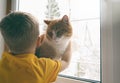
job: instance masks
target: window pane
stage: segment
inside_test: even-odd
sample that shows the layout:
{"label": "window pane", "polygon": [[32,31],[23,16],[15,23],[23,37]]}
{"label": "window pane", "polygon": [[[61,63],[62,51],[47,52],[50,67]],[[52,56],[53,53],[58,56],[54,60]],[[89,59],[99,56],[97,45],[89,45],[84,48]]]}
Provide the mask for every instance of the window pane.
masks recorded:
{"label": "window pane", "polygon": [[[71,23],[73,27],[72,47],[72,58],[70,66],[64,71],[60,74],[67,75],[82,78],[90,79],[95,80],[100,80],[100,0],[29,0],[29,2],[26,0],[19,0],[20,4],[19,5],[19,9],[20,11],[24,11],[32,13],[33,15],[37,17],[40,23],[40,29],[41,35],[45,30],[45,25],[43,22],[44,19],[53,19],[60,18],[64,15],[66,14],[67,15],[70,17]],[[50,12],[50,9],[54,10],[57,9],[56,11],[58,14],[51,17],[53,14],[53,12]],[[58,5],[54,7],[51,7],[51,3],[53,5]],[[58,15],[59,14],[61,15]]]}
{"label": "window pane", "polygon": [[98,18],[100,13],[100,8],[99,10],[100,6],[100,0],[70,0],[71,15],[71,18],[74,19],[83,19],[94,18]]}
{"label": "window pane", "polygon": [[73,38],[72,40],[73,46],[72,45],[73,50],[72,55],[72,60],[69,68],[65,70],[62,74],[79,77],[82,78],[92,79],[96,80],[100,80],[100,36],[99,38],[100,34],[100,30],[99,19],[92,19],[90,20],[80,21],[74,22],[73,20],[72,24],[74,29],[75,26]]}

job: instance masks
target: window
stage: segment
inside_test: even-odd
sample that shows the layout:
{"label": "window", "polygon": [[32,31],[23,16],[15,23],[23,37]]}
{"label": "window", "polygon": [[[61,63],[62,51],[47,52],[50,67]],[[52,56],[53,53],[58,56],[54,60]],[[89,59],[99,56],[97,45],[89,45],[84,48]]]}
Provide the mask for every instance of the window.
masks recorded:
{"label": "window", "polygon": [[[73,45],[72,48],[73,48],[71,64],[70,64],[69,68],[59,74],[62,76],[77,78],[88,79],[100,81],[100,0],[29,0],[29,2],[26,0],[19,0],[18,10],[23,11],[29,12],[33,14],[33,15],[37,17],[40,23],[40,30],[41,34],[44,32],[45,28],[44,29],[45,24],[43,22],[44,19],[53,19],[60,18],[65,14],[69,16],[73,27],[73,34],[72,41]],[[50,11],[51,9],[55,11],[54,12]]]}

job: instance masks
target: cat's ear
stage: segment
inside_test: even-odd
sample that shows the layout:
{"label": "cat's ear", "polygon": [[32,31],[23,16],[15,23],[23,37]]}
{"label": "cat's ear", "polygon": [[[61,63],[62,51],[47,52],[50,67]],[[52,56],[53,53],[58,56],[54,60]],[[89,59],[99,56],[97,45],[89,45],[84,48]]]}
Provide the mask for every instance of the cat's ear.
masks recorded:
{"label": "cat's ear", "polygon": [[65,15],[62,17],[62,21],[66,23],[70,22],[69,21],[69,19],[67,15]]}
{"label": "cat's ear", "polygon": [[47,20],[44,20],[44,22],[48,25],[49,25],[51,21]]}

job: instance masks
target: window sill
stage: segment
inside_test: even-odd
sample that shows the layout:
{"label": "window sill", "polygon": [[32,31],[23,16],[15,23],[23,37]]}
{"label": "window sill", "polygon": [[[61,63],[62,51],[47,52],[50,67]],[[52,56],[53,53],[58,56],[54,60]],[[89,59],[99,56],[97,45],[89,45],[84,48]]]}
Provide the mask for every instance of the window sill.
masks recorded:
{"label": "window sill", "polygon": [[81,81],[68,78],[58,76],[57,80],[55,80],[57,81],[53,83],[88,83],[86,82]]}
{"label": "window sill", "polygon": [[100,83],[100,81],[93,80],[80,78],[69,76],[63,75],[59,75],[55,83]]}

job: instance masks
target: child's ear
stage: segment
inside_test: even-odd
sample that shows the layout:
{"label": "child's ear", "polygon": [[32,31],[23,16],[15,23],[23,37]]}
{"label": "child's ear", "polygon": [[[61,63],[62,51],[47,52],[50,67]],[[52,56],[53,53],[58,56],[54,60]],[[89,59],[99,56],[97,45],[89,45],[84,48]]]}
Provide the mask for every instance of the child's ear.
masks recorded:
{"label": "child's ear", "polygon": [[42,35],[38,37],[37,42],[37,47],[41,46],[42,43],[44,38],[44,35]]}

